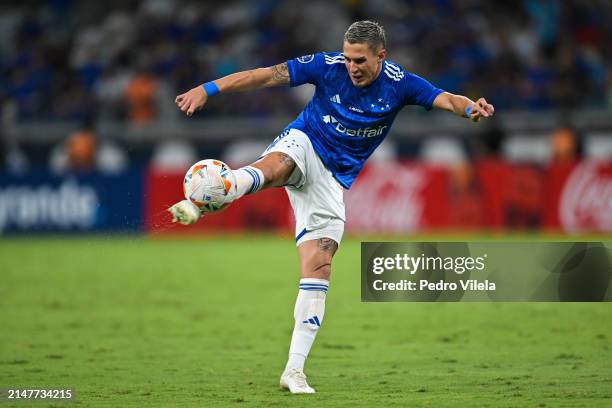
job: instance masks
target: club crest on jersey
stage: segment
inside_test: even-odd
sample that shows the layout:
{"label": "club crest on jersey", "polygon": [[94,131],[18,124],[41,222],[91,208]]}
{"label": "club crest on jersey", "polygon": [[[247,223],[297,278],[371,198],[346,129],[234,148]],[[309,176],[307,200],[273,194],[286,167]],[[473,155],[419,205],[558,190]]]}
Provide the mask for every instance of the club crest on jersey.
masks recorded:
{"label": "club crest on jersey", "polygon": [[314,58],[314,54],[310,54],[308,55],[302,56],[297,58],[297,60],[301,63],[307,63],[311,62]]}
{"label": "club crest on jersey", "polygon": [[354,129],[348,128],[341,123],[334,117],[331,115],[324,115],[322,118],[324,123],[328,123],[335,127],[335,130],[338,132],[349,136],[365,138],[380,136],[383,132],[387,125],[382,125],[375,127],[369,127]]}

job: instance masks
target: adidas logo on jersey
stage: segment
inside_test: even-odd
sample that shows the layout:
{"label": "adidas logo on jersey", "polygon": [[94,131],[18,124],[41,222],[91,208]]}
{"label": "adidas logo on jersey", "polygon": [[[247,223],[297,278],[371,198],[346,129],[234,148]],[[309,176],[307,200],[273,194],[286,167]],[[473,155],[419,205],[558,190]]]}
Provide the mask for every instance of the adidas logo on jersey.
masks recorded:
{"label": "adidas logo on jersey", "polygon": [[338,122],[333,116],[329,115],[324,115],[323,118],[324,123],[338,123]]}
{"label": "adidas logo on jersey", "polygon": [[404,72],[397,66],[386,61],[384,63],[384,69],[383,71],[387,76],[395,81],[400,81],[404,76]]}
{"label": "adidas logo on jersey", "polygon": [[330,99],[330,101],[336,103],[341,104],[341,102],[339,94],[337,94],[333,96]]}
{"label": "adidas logo on jersey", "polygon": [[364,128],[352,129],[346,127],[339,122],[336,118],[331,115],[324,115],[322,118],[324,123],[335,125],[335,130],[340,133],[345,134],[349,136],[360,137],[364,138],[371,137],[380,136],[384,130],[388,125],[381,125],[377,127],[368,127]]}

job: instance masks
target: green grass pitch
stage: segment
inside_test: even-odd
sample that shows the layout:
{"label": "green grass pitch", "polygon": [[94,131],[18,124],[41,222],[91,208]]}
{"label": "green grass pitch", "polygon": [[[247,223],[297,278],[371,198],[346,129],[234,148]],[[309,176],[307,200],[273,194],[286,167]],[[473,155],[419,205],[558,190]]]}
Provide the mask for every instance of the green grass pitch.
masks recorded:
{"label": "green grass pitch", "polygon": [[[154,239],[131,237],[0,239],[0,388],[17,387],[39,388],[69,387],[75,390],[77,402],[69,406],[98,407],[217,407],[309,406],[316,407],[612,407],[612,304],[505,303],[389,304],[360,303],[360,276],[359,239],[346,239],[337,255],[327,301],[325,320],[305,369],[318,394],[295,396],[278,389],[278,380],[285,362],[293,321],[292,312],[298,284],[297,256],[293,242],[286,238],[256,235],[241,237]],[[0,403],[0,407],[29,407],[27,403]],[[68,406],[60,403],[38,403],[33,406]]]}

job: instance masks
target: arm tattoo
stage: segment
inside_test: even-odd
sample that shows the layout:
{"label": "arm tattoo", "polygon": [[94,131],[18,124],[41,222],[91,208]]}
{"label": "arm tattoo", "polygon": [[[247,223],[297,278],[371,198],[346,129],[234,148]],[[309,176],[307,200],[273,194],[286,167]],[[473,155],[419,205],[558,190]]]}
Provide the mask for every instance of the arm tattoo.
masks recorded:
{"label": "arm tattoo", "polygon": [[318,241],[318,246],[320,250],[328,252],[335,253],[338,247],[338,246],[337,242],[330,238],[320,238]]}
{"label": "arm tattoo", "polygon": [[272,85],[289,85],[290,81],[288,70],[287,63],[282,63],[272,67]]}

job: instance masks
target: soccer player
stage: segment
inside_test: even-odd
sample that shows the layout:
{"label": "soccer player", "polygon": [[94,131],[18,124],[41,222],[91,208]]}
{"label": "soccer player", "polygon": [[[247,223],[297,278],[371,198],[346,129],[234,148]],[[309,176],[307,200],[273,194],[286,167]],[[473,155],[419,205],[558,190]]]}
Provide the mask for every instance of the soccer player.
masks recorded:
{"label": "soccer player", "polygon": [[[286,366],[279,384],[293,393],[314,393],[304,374],[304,364],[324,317],[326,295],[329,284],[332,260],[343,235],[345,219],[343,189],[349,189],[367,159],[386,136],[397,114],[405,105],[420,105],[430,110],[433,106],[476,121],[494,115],[494,107],[481,97],[475,103],[466,97],[445,92],[416,75],[406,71],[396,63],[386,60],[385,32],[379,24],[369,21],[359,21],[352,24],[345,33],[342,52],[324,52],[300,57],[275,66],[235,73],[196,87],[176,97],[175,103],[188,117],[203,107],[209,98],[216,94],[286,85],[293,87],[308,83],[316,85],[315,94],[304,110],[268,147],[256,162],[235,171],[238,190],[236,198],[270,187],[285,187],[295,214],[296,223],[295,238],[300,261],[300,282],[294,313],[295,322]],[[187,199],[169,208],[174,220],[187,225],[196,222],[200,216],[198,208]]]}

